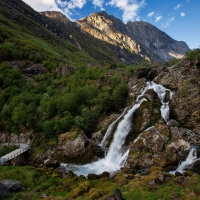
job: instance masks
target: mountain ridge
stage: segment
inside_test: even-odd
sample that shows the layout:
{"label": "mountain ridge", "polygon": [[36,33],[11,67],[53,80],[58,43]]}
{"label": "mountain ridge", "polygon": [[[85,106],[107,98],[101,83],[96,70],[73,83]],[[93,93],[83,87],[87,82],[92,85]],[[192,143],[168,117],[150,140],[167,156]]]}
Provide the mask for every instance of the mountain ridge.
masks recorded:
{"label": "mountain ridge", "polygon": [[[164,32],[160,30],[156,27],[146,22],[138,21],[133,22],[129,22],[125,24],[120,20],[111,15],[108,15],[105,11],[97,12],[93,13],[87,17],[86,17],[76,21],[81,27],[85,31],[91,33],[95,37],[99,38],[108,42],[113,42],[115,45],[115,42],[123,48],[125,48],[144,57],[147,56],[147,60],[149,58],[159,61],[168,61],[174,57],[177,58],[181,58],[189,49],[188,45],[184,42],[180,41],[177,41],[173,39]],[[91,30],[95,29],[96,31]],[[107,38],[103,37],[106,36]]]}
{"label": "mountain ridge", "polygon": [[[189,49],[186,43],[175,41],[166,34],[147,22],[129,22],[125,25],[120,19],[108,14],[104,11],[96,12],[75,22],[70,21],[65,15],[57,11],[53,11],[37,12],[22,1],[9,0],[7,1],[1,1],[2,13],[6,18],[13,20],[40,36],[49,37],[49,35],[42,30],[40,26],[50,31],[62,39],[74,44],[82,51],[84,51],[97,60],[108,60],[116,62],[116,60],[124,62],[128,64],[140,64],[144,59],[148,61],[165,62],[173,58],[181,58]],[[152,37],[149,40],[147,32],[150,32]],[[8,10],[12,10],[12,15],[6,11]],[[93,44],[96,44],[97,48],[94,48]],[[34,20],[33,24],[29,21]]]}

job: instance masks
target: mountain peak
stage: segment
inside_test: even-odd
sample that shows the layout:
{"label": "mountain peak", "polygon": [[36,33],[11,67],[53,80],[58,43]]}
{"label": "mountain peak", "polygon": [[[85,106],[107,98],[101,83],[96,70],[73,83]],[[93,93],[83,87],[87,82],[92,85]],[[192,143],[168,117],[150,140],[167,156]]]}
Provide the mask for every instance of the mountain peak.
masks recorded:
{"label": "mountain peak", "polygon": [[133,38],[134,38],[141,43],[147,48],[157,54],[163,61],[167,61],[174,57],[176,58],[180,58],[184,56],[184,55],[189,49],[188,45],[184,42],[177,41],[173,39],[168,35],[164,32],[160,30],[155,26],[147,22],[139,21],[135,21],[131,22],[128,22],[127,25],[129,31],[129,35]]}

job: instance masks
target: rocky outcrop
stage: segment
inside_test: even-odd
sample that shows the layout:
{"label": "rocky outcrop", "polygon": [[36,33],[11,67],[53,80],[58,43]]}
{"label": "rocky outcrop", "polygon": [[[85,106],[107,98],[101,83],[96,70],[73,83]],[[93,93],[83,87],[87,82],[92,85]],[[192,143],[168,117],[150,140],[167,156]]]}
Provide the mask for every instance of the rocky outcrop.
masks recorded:
{"label": "rocky outcrop", "polygon": [[56,72],[61,74],[61,75],[66,77],[71,75],[75,73],[77,70],[78,69],[74,66],[62,66],[57,68],[56,67]]}
{"label": "rocky outcrop", "polygon": [[69,132],[59,135],[58,142],[50,145],[46,147],[46,150],[36,155],[31,159],[33,163],[37,165],[42,164],[46,166],[50,166],[55,168],[59,166],[58,162],[69,163],[77,163],[82,164],[90,162],[96,160],[100,157],[104,157],[104,152],[99,145],[98,145],[89,139],[88,139],[86,135],[81,132],[81,133],[76,130],[71,130],[73,131]]}
{"label": "rocky outcrop", "polygon": [[88,162],[92,160],[96,157],[101,157],[103,156],[103,152],[99,146],[92,142],[83,134],[79,134],[77,138],[75,140],[71,140],[68,138],[68,134],[62,134],[58,139],[58,147],[56,155],[54,155],[54,158],[56,158],[60,160],[60,161],[75,162],[84,163]]}
{"label": "rocky outcrop", "polygon": [[[171,100],[169,100],[170,112],[170,119],[167,124],[163,121],[159,110],[160,106],[158,98],[153,90],[147,90],[143,95],[148,101],[143,102],[136,112],[134,113],[133,124],[133,131],[127,139],[130,143],[130,152],[126,169],[127,171],[131,172],[156,166],[163,167],[168,170],[175,170],[179,162],[185,160],[192,146],[196,146],[200,141],[199,111],[200,99],[200,78],[200,71],[198,67],[198,63],[200,58],[199,56],[196,61],[192,62],[186,59],[181,60],[178,64],[167,68],[159,67],[151,70],[156,70],[156,75],[153,79],[153,81],[173,90],[173,96]],[[129,98],[135,98],[142,91],[148,78],[144,73],[139,77],[138,72],[133,75],[128,84],[129,90]],[[194,168],[198,172],[198,161]]]}
{"label": "rocky outcrop", "polygon": [[0,132],[0,143],[23,143],[30,144],[31,140],[30,142],[29,136],[31,132],[21,133],[20,135],[12,134],[14,133],[9,134],[2,132]]}
{"label": "rocky outcrop", "polygon": [[22,73],[28,75],[33,75],[44,74],[48,72],[47,68],[46,68],[41,64],[35,64],[30,67],[26,68],[22,70]]}

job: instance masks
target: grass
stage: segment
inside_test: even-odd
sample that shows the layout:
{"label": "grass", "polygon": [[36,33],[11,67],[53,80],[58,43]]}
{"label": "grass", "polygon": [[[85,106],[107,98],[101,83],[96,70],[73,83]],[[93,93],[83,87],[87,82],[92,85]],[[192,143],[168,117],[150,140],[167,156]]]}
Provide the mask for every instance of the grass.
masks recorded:
{"label": "grass", "polygon": [[[151,174],[146,177],[136,178],[131,180],[127,180],[127,184],[122,186],[121,183],[116,183],[117,178],[110,179],[103,177],[99,179],[93,180],[88,180],[82,177],[70,176],[66,178],[61,178],[51,169],[39,168],[35,168],[32,166],[0,166],[0,181],[6,179],[10,179],[19,180],[22,185],[22,191],[18,192],[10,192],[9,196],[4,200],[18,200],[22,199],[33,200],[37,200],[41,199],[42,194],[47,194],[48,200],[52,199],[62,200],[71,199],[84,200],[99,199],[103,199],[107,196],[113,193],[116,188],[119,188],[122,192],[123,197],[127,200],[174,200],[182,199],[189,200],[198,200],[200,194],[199,190],[200,186],[200,175],[194,174],[190,177],[168,177],[167,183],[158,184],[155,186],[149,186],[145,180],[151,180]],[[119,177],[124,177],[123,173],[116,176]]]}

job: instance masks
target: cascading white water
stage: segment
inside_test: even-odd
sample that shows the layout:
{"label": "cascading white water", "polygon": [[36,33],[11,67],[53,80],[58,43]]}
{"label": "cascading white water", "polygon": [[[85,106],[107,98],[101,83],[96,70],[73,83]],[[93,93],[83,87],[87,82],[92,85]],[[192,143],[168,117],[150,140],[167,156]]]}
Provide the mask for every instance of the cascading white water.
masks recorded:
{"label": "cascading white water", "polygon": [[114,138],[110,146],[107,154],[106,157],[95,162],[88,164],[84,165],[64,164],[63,165],[72,170],[75,174],[79,175],[83,175],[87,176],[89,173],[100,174],[106,171],[112,174],[113,173],[118,170],[125,165],[129,153],[129,149],[123,149],[126,137],[129,133],[131,131],[132,123],[131,124],[133,114],[144,100],[146,100],[143,96],[145,92],[149,89],[153,89],[158,95],[162,104],[161,109],[161,114],[165,121],[168,122],[169,118],[169,108],[168,103],[165,103],[165,96],[167,91],[171,92],[170,93],[171,98],[173,93],[169,90],[160,85],[156,84],[153,82],[147,82],[147,84],[143,91],[141,95],[138,96],[136,100],[136,104],[126,113],[127,108],[124,111],[109,127],[104,137],[101,142],[101,145],[104,145],[117,122],[123,117],[124,118],[120,121],[114,134]]}
{"label": "cascading white water", "polygon": [[190,151],[185,161],[184,161],[179,165],[175,171],[172,171],[169,173],[174,174],[176,173],[174,172],[177,172],[184,173],[186,169],[190,169],[197,160],[200,160],[200,158],[197,158],[197,152],[196,147],[192,147],[190,150]]}
{"label": "cascading white water", "polygon": [[144,90],[140,96],[143,96],[145,92],[149,89],[153,89],[157,94],[159,98],[162,105],[160,109],[161,113],[161,115],[166,122],[167,124],[169,120],[169,108],[168,103],[170,102],[165,102],[165,98],[167,91],[170,92],[170,99],[172,99],[173,93],[172,91],[166,88],[161,85],[157,84],[152,81],[151,82],[147,82],[146,86]]}
{"label": "cascading white water", "polygon": [[126,136],[127,136],[131,129],[132,124],[131,122],[132,116],[133,114],[140,105],[140,104],[146,99],[142,98],[130,109],[124,117],[119,123],[117,128],[114,134],[114,138],[112,143],[109,148],[108,153],[105,158],[104,158],[92,163],[84,165],[64,164],[67,168],[73,170],[74,173],[78,175],[83,175],[87,176],[89,173],[100,174],[106,171],[112,174],[114,172],[118,170],[125,165],[126,160],[128,156],[129,150],[124,151],[123,146],[124,145]]}
{"label": "cascading white water", "polygon": [[110,146],[108,153],[105,159],[107,164],[112,165],[117,165],[123,155],[123,151],[122,148],[125,142],[125,139],[128,134],[131,130],[132,123],[131,122],[131,118],[133,114],[144,100],[146,100],[143,98],[133,106],[124,117],[124,118],[119,124],[115,133],[113,141]]}
{"label": "cascading white water", "polygon": [[[166,124],[169,120],[169,108],[168,103],[170,102],[165,102],[165,98],[167,91],[170,92],[170,99],[172,99],[173,93],[173,92],[168,89],[167,89],[161,85],[157,84],[152,81],[146,83],[146,86],[143,91],[137,98],[136,102],[141,98],[142,98],[145,92],[149,89],[153,89],[157,94],[159,98],[162,105],[160,109],[161,111],[161,115],[166,122]],[[104,136],[100,144],[102,147],[108,139],[113,130],[113,129],[116,124],[125,113],[127,109],[126,107],[123,112],[108,128],[105,135]]]}
{"label": "cascading white water", "polygon": [[114,122],[110,124],[101,142],[99,145],[102,146],[104,146],[106,141],[109,139],[112,132],[115,127],[115,126],[117,123],[125,113],[126,112],[128,108],[125,108],[123,112]]}

